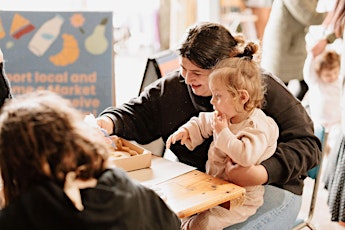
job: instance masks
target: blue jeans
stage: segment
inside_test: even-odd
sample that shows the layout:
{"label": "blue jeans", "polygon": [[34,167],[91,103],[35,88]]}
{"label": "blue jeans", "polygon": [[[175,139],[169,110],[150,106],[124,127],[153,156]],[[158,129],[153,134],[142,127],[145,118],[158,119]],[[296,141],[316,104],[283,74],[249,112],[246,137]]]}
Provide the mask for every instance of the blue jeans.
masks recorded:
{"label": "blue jeans", "polygon": [[248,218],[245,222],[241,223],[225,228],[225,230],[245,229],[246,230],[277,230],[275,229],[284,230],[290,230],[294,226],[296,219],[301,207],[302,200],[302,196],[297,195],[288,191],[269,185],[265,185],[264,204],[257,210],[256,214]]}

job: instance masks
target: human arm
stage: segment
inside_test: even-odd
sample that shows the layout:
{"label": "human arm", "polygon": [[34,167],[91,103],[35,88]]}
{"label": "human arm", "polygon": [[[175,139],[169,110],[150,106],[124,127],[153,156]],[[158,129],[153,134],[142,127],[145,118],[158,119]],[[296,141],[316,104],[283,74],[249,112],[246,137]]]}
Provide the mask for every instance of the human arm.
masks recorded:
{"label": "human arm", "polygon": [[236,133],[232,133],[229,128],[222,130],[215,139],[215,146],[227,154],[233,162],[247,168],[252,165],[256,165],[272,156],[276,149],[279,132],[279,128],[272,118],[268,117],[260,109],[255,109],[247,120],[240,126],[245,127]]}
{"label": "human arm", "polygon": [[236,184],[243,187],[249,186],[266,184],[268,180],[268,173],[266,169],[263,165],[259,164],[260,165],[254,165],[247,167],[240,166],[239,164],[228,163],[226,167],[226,172],[228,176],[228,180],[235,184]]}
{"label": "human arm", "polygon": [[128,102],[118,107],[109,107],[102,112],[98,118],[97,116],[97,122],[99,126],[107,131],[109,135],[117,135],[126,139],[131,140],[135,140],[139,142],[148,143],[153,140],[159,137],[158,131],[160,122],[160,118],[158,114],[161,114],[156,110],[159,110],[159,106],[155,100],[150,100],[151,94],[133,98]]}
{"label": "human arm", "polygon": [[314,54],[311,52],[310,51],[307,55],[303,68],[303,75],[304,81],[308,84],[309,88],[312,84],[315,84],[315,81],[317,77],[317,74],[315,70],[315,61],[314,63],[315,58]]}
{"label": "human arm", "polygon": [[[181,99],[186,100],[186,93],[182,91],[185,84],[180,82],[180,78],[178,78],[178,72],[175,75],[162,78],[146,88],[138,97],[133,98],[128,102],[116,107],[110,107],[101,112],[101,113],[97,119],[103,119],[108,120],[109,117],[112,122],[114,127],[112,133],[108,134],[114,134],[129,140],[134,140],[141,144],[146,144],[163,136],[168,136],[180,126],[188,120],[191,117],[183,114],[184,112],[188,113],[190,109],[185,107],[182,112],[180,106],[182,104]],[[182,114],[188,118],[186,119],[181,119]]]}
{"label": "human arm", "polygon": [[171,135],[169,137],[166,143],[167,148],[170,148],[171,144],[175,144],[177,141],[181,140],[181,145],[186,145],[189,150],[192,150],[203,142],[205,138],[207,138],[211,136],[213,131],[211,123],[212,123],[213,117],[213,113],[207,113],[203,112],[199,114],[199,117],[192,117],[187,123],[182,126],[175,132]]}
{"label": "human arm", "polygon": [[336,37],[335,33],[330,33],[332,34],[329,34],[325,37],[319,40],[316,44],[312,46],[310,50],[314,57],[315,57],[321,54],[325,49],[327,45],[333,43],[335,41]]}

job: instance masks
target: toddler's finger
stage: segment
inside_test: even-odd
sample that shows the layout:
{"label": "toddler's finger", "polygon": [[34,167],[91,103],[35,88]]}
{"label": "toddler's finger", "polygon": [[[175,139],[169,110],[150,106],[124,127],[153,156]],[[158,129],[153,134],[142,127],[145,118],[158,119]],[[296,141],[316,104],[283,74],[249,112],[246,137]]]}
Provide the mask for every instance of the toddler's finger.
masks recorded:
{"label": "toddler's finger", "polygon": [[171,143],[171,137],[169,137],[166,142],[166,149],[170,149]]}

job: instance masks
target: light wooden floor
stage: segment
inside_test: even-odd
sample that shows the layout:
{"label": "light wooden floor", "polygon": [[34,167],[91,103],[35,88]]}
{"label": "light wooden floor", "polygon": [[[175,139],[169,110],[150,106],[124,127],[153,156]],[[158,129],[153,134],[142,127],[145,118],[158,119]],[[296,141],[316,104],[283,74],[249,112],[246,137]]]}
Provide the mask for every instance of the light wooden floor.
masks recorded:
{"label": "light wooden floor", "polygon": [[[327,203],[328,192],[324,187],[324,183],[321,183],[319,187],[317,199],[314,216],[313,215],[312,223],[317,230],[345,230],[345,227],[340,226],[338,223],[330,221],[330,216],[329,209]],[[307,178],[305,181],[305,185],[303,195],[302,207],[299,215],[302,217],[306,217],[308,213],[308,209],[310,204],[310,200],[312,192],[313,186],[313,181]],[[323,172],[320,172],[323,174],[325,167],[327,163],[327,158],[326,158],[323,163],[324,163],[323,168]],[[305,228],[303,229],[307,229],[309,228]]]}

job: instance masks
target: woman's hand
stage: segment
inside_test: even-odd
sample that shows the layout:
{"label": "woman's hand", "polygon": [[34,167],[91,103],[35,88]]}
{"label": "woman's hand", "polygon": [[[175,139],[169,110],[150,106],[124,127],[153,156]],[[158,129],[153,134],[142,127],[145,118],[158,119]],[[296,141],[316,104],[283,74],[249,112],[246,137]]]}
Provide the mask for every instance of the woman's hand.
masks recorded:
{"label": "woman's hand", "polygon": [[101,117],[96,118],[98,126],[103,129],[110,135],[114,132],[113,131],[114,126],[112,121],[109,117],[105,116],[101,116]]}
{"label": "woman's hand", "polygon": [[248,186],[260,185],[265,184],[268,180],[268,174],[264,166],[260,165],[255,165],[248,167],[244,167],[240,166],[237,164],[233,164],[229,162],[226,167],[226,171],[227,179],[231,182],[238,185],[243,187]]}

